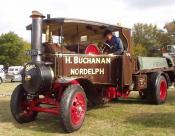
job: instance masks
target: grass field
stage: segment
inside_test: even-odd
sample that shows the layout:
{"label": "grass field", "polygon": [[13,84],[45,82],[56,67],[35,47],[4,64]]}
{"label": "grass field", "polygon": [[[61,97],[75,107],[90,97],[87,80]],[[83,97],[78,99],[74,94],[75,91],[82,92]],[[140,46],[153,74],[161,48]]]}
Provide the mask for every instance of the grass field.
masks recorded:
{"label": "grass field", "polygon": [[[170,90],[166,104],[157,106],[155,105],[150,105],[138,99],[134,99],[138,97],[136,93],[132,94],[129,100],[121,100],[115,103],[111,103],[103,106],[98,107],[88,110],[84,124],[82,128],[78,131],[74,133],[70,134],[65,134],[61,128],[58,117],[49,115],[48,114],[40,113],[36,121],[31,123],[21,125],[15,122],[11,115],[9,107],[9,103],[10,97],[8,96],[0,96],[0,135],[14,136],[33,136],[31,135],[40,136],[57,136],[61,135],[86,136],[167,136],[175,136],[175,90]],[[0,94],[5,93],[10,93],[18,83],[4,83],[0,85]]]}

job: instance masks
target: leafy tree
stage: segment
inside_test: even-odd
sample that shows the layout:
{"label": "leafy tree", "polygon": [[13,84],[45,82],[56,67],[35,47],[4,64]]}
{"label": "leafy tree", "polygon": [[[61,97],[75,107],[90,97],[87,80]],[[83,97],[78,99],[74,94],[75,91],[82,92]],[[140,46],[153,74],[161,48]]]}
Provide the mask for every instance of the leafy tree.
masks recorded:
{"label": "leafy tree", "polygon": [[171,39],[171,44],[175,44],[175,20],[172,21],[172,22],[165,24],[165,27],[169,35],[170,41]]}
{"label": "leafy tree", "polygon": [[[145,24],[139,23],[137,24],[135,24],[133,28],[132,41],[133,39],[133,53],[137,55],[146,56],[160,56],[161,54],[160,49],[163,47],[161,46],[168,45],[170,43],[170,39],[168,33],[164,32],[163,31],[158,29],[156,25],[149,24]],[[141,47],[138,46],[140,45]],[[140,49],[135,49],[138,48]],[[136,53],[134,52],[137,51]]]}
{"label": "leafy tree", "polygon": [[169,33],[165,32],[163,32],[159,31],[156,38],[157,42],[157,45],[162,46],[160,47],[165,46],[171,44],[171,36],[170,38]]}
{"label": "leafy tree", "polygon": [[170,34],[175,34],[175,20],[172,21],[172,22],[165,24],[165,27]]}
{"label": "leafy tree", "polygon": [[134,57],[135,56],[146,56],[147,52],[146,48],[142,45],[140,44],[138,44],[132,47],[134,48],[132,49]]}
{"label": "leafy tree", "polygon": [[16,34],[13,32],[8,32],[10,33],[2,34],[0,37],[0,64],[9,65],[24,65],[22,64],[30,59],[30,57],[26,56],[25,53],[26,50],[30,49],[30,47],[29,43],[25,41]]}
{"label": "leafy tree", "polygon": [[153,24],[148,25],[148,24],[137,23],[139,24],[134,24],[133,33],[133,37],[134,43],[135,45],[140,44],[144,45],[145,46],[150,46],[150,44],[154,44],[155,42],[156,35],[157,29],[157,27],[152,25]]}

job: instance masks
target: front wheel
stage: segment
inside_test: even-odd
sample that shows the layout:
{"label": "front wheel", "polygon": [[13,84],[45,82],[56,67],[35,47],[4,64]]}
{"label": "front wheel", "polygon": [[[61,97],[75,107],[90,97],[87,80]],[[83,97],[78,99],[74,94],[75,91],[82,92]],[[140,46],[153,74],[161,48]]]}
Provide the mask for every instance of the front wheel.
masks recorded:
{"label": "front wheel", "polygon": [[29,101],[27,99],[27,93],[23,87],[21,83],[20,85],[17,86],[13,92],[11,98],[10,104],[11,112],[15,120],[19,123],[25,123],[29,122],[34,121],[37,115],[37,112],[32,111],[30,108]]}
{"label": "front wheel", "polygon": [[81,127],[84,121],[87,108],[87,104],[86,97],[84,90],[80,85],[69,85],[65,90],[62,96],[61,101],[61,122],[64,130],[69,133],[77,130]]}

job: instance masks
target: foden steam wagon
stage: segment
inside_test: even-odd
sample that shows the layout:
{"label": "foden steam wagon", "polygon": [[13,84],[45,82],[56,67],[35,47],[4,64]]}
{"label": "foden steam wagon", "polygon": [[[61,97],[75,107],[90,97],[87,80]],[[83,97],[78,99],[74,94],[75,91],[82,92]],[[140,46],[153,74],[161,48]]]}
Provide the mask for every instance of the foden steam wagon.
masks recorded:
{"label": "foden steam wagon", "polygon": [[[131,54],[131,30],[127,28],[98,22],[64,18],[52,18],[48,14],[46,20],[42,14],[36,11],[33,11],[31,17],[33,23],[27,26],[27,30],[31,30],[31,50],[27,51],[27,55],[31,55],[32,61],[25,64],[22,74],[22,83],[15,88],[11,97],[11,111],[15,120],[20,123],[25,123],[33,121],[36,119],[37,113],[41,112],[50,113],[57,116],[59,115],[61,124],[66,132],[72,132],[79,129],[82,125],[84,121],[87,109],[87,105],[102,104],[120,97],[127,98],[131,91],[136,91],[140,94],[141,98],[145,99],[154,104],[161,104],[165,102],[167,97],[167,91],[168,87],[174,81],[175,73],[174,62],[173,58],[157,57],[140,57],[134,58]],[[111,54],[109,45],[104,41],[103,34],[107,29],[120,38],[125,50],[119,55]]]}

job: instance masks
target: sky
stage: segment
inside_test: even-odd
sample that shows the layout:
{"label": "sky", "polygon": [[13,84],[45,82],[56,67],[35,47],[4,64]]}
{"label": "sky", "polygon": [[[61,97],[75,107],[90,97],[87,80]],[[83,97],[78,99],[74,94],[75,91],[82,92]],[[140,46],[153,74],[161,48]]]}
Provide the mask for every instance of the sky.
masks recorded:
{"label": "sky", "polygon": [[134,23],[149,23],[156,24],[162,30],[165,24],[166,23],[172,21],[175,17],[175,0],[1,0],[0,13],[0,34],[12,31],[16,33],[21,37],[30,42],[30,31],[26,31],[26,26],[31,23],[30,15],[32,10],[37,10],[44,14],[44,15],[51,14],[51,17],[67,17],[74,18],[85,19],[102,22],[111,24],[115,24],[119,23],[123,26],[127,27],[132,28]]}

